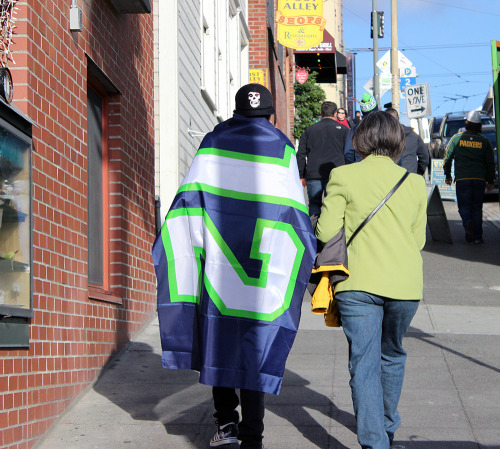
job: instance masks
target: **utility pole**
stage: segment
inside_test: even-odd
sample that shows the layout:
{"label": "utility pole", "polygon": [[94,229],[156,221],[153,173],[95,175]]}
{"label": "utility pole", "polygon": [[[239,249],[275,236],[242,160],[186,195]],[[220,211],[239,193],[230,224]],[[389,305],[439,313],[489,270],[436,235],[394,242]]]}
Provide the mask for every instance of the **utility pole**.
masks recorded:
{"label": "utility pole", "polygon": [[379,74],[379,70],[377,66],[378,58],[378,38],[379,28],[378,21],[376,0],[372,0],[373,2],[372,20],[373,26],[373,42],[374,64],[374,87],[373,91],[374,93],[374,97],[376,101],[378,106],[380,107],[380,91]]}
{"label": "utility pole", "polygon": [[399,76],[398,53],[398,30],[397,7],[397,0],[391,0],[391,64],[392,86],[392,107],[397,110],[398,114],[400,113],[400,97],[399,88],[400,80]]}

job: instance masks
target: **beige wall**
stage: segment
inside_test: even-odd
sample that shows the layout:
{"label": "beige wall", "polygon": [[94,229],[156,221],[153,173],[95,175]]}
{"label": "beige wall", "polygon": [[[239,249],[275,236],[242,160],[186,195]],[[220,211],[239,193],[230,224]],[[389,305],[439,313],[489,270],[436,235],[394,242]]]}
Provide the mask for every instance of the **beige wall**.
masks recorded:
{"label": "beige wall", "polygon": [[[336,49],[343,53],[345,53],[343,38],[343,0],[324,0],[324,13],[327,20],[325,29],[330,33],[335,40]],[[347,107],[344,92],[345,89],[344,82],[345,75],[337,75],[337,83],[335,84],[325,83],[320,85],[325,91],[327,100],[336,102],[338,106]]]}

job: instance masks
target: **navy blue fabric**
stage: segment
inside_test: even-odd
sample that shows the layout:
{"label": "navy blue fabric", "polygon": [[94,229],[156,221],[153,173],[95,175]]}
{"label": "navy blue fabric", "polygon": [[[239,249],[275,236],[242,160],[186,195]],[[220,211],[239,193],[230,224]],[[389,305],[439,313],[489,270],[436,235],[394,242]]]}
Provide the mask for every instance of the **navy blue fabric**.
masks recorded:
{"label": "navy blue fabric", "polygon": [[207,134],[200,144],[200,148],[215,148],[255,155],[275,157],[282,158],[285,150],[285,145],[293,146],[289,140],[281,131],[277,129],[264,117],[248,118],[235,114],[232,118],[217,125],[212,132]]}
{"label": "navy blue fabric", "polygon": [[[206,192],[188,191],[178,193],[171,206],[171,210],[182,208],[203,208],[248,275],[252,277],[259,277],[262,266],[262,261],[250,258],[250,251],[257,218],[261,218],[291,224],[306,249],[299,271],[290,306],[283,314],[272,321],[266,321],[222,315],[208,294],[202,281],[201,301],[199,305],[181,302],[171,302],[169,290],[167,260],[161,234],[157,238],[153,247],[153,259],[157,275],[158,289],[158,311],[162,348],[162,366],[169,368],[200,370],[200,382],[212,386],[255,390],[275,394],[279,394],[286,360],[293,343],[299,324],[303,294],[310,276],[316,249],[316,242],[308,214],[293,207],[224,197]],[[266,120],[259,118],[250,119],[236,115],[233,119],[218,125],[213,132],[206,136],[200,148],[208,147],[283,158],[285,144],[292,146],[286,137]],[[202,260],[202,271],[206,261]]]}
{"label": "navy blue fabric", "polygon": [[355,152],[352,141],[353,136],[355,131],[357,127],[357,125],[355,126],[349,130],[349,133],[347,137],[344,149],[344,155],[345,163],[348,164],[359,162],[362,160],[361,156],[357,153]]}

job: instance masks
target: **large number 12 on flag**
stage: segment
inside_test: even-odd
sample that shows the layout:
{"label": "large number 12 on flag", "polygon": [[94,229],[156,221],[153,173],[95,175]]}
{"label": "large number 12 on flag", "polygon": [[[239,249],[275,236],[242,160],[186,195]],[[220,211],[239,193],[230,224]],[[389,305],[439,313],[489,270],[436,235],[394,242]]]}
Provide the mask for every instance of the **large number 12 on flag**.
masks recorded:
{"label": "large number 12 on flag", "polygon": [[[168,262],[168,277],[171,302],[199,303],[201,292],[203,286],[222,315],[242,317],[268,321],[272,321],[281,315],[289,308],[305,248],[293,227],[287,223],[257,218],[250,257],[262,260],[262,268],[259,277],[249,277],[229,246],[224,240],[206,211],[201,208],[178,208],[170,211],[162,230],[162,237]],[[190,238],[171,239],[170,235],[184,235],[190,229]],[[205,271],[202,270],[202,259],[205,259]]]}

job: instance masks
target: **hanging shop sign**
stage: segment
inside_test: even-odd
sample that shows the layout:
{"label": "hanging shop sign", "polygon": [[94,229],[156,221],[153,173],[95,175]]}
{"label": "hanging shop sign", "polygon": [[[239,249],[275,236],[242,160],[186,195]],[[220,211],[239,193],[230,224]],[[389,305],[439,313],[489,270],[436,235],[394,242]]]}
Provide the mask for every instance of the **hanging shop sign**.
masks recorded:
{"label": "hanging shop sign", "polygon": [[309,73],[308,72],[305,68],[302,68],[296,71],[296,79],[300,84],[304,84],[307,81]]}
{"label": "hanging shop sign", "polygon": [[289,48],[302,50],[314,47],[323,42],[323,31],[327,20],[323,17],[324,11],[324,7],[323,0],[278,0],[278,4],[276,13],[277,31],[277,40],[284,46]]}

